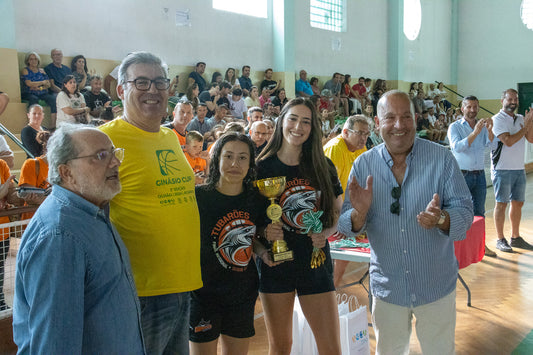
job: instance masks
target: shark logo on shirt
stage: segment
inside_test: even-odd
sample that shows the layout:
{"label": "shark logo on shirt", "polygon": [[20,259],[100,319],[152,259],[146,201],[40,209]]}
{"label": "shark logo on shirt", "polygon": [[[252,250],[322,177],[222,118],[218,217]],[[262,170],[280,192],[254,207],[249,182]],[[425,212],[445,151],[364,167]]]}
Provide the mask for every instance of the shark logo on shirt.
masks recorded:
{"label": "shark logo on shirt", "polygon": [[[213,238],[212,243],[215,253],[222,267],[236,271],[242,271],[246,270],[252,255],[252,241],[256,231],[256,226],[250,220],[240,218],[227,221],[222,228],[214,228],[211,234]],[[227,219],[226,215],[223,219]]]}
{"label": "shark logo on shirt", "polygon": [[286,229],[292,230],[297,233],[301,233],[301,230],[305,228],[303,222],[303,216],[309,211],[317,211],[317,193],[315,189],[308,185],[299,185],[288,188],[284,191],[280,198],[280,204],[282,207],[283,213],[282,218]]}

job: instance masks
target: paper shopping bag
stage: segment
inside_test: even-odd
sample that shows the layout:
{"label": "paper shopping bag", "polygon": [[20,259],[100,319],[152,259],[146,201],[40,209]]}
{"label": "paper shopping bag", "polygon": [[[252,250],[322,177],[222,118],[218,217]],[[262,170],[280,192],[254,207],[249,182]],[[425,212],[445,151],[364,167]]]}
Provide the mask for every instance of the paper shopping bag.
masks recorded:
{"label": "paper shopping bag", "polygon": [[370,355],[370,349],[368,329],[367,312],[366,306],[362,306],[353,311],[339,317],[340,326],[341,348],[343,355]]}

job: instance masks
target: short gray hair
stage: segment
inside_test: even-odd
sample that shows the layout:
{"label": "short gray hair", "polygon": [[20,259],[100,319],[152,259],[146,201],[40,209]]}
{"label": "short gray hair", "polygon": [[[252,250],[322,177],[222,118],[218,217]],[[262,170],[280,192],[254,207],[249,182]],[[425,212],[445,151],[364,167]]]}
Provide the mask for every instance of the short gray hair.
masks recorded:
{"label": "short gray hair", "polygon": [[98,130],[95,128],[90,126],[79,124],[74,124],[64,123],[53,133],[48,142],[47,149],[47,156],[49,168],[48,175],[48,180],[51,185],[61,185],[62,181],[59,171],[59,166],[66,163],[70,160],[76,157],[79,153],[79,148],[74,145],[72,137],[76,133],[85,130]]}
{"label": "short gray hair", "polygon": [[405,99],[409,101],[410,105],[410,110],[414,120],[415,118],[415,111],[413,102],[410,99],[408,94],[404,92],[397,90],[390,90],[392,91],[388,91],[382,95],[377,104],[376,114],[380,120],[381,118],[382,120],[385,108],[385,107],[388,97],[393,96],[401,96],[405,97]]}
{"label": "short gray hair", "polygon": [[160,58],[153,54],[148,52],[140,51],[138,52],[133,52],[127,55],[123,60],[119,68],[119,73],[118,84],[124,85],[128,79],[127,76],[127,71],[130,66],[136,64],[150,64],[160,66],[166,78],[167,78],[167,65]]}
{"label": "short gray hair", "polygon": [[348,129],[353,129],[355,124],[358,123],[369,125],[371,125],[370,124],[366,116],[358,114],[359,115],[355,115],[348,117],[343,127],[343,128]]}

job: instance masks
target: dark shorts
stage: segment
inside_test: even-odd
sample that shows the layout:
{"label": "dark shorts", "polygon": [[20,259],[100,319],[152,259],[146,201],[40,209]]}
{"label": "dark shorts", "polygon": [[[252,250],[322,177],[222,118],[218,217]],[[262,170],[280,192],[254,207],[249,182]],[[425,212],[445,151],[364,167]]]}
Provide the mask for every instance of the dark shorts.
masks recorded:
{"label": "dark shorts", "polygon": [[248,338],[255,335],[254,320],[255,300],[252,302],[247,301],[237,306],[231,306],[227,307],[221,306],[206,305],[193,297],[191,300],[191,305],[189,325],[189,338],[190,342],[203,343],[212,341],[218,338],[221,334],[237,338]]}
{"label": "dark shorts", "polygon": [[285,293],[295,291],[300,295],[306,295],[323,293],[335,290],[333,279],[333,266],[328,242],[323,249],[326,255],[326,260],[323,265],[315,269],[310,268],[311,256],[313,249],[310,238],[304,235],[299,235],[292,237],[285,237],[289,248],[294,252],[294,260],[284,262],[276,267],[270,267],[265,264],[258,258],[257,261],[260,282],[259,291],[263,293]]}

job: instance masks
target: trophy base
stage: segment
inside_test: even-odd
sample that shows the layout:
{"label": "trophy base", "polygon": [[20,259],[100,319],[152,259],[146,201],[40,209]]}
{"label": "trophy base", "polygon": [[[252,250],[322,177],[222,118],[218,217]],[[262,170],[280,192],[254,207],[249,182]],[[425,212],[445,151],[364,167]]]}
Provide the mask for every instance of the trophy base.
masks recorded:
{"label": "trophy base", "polygon": [[272,253],[272,259],[274,262],[285,261],[290,261],[294,259],[293,257],[293,253],[294,252],[291,250],[286,251],[277,253]]}

